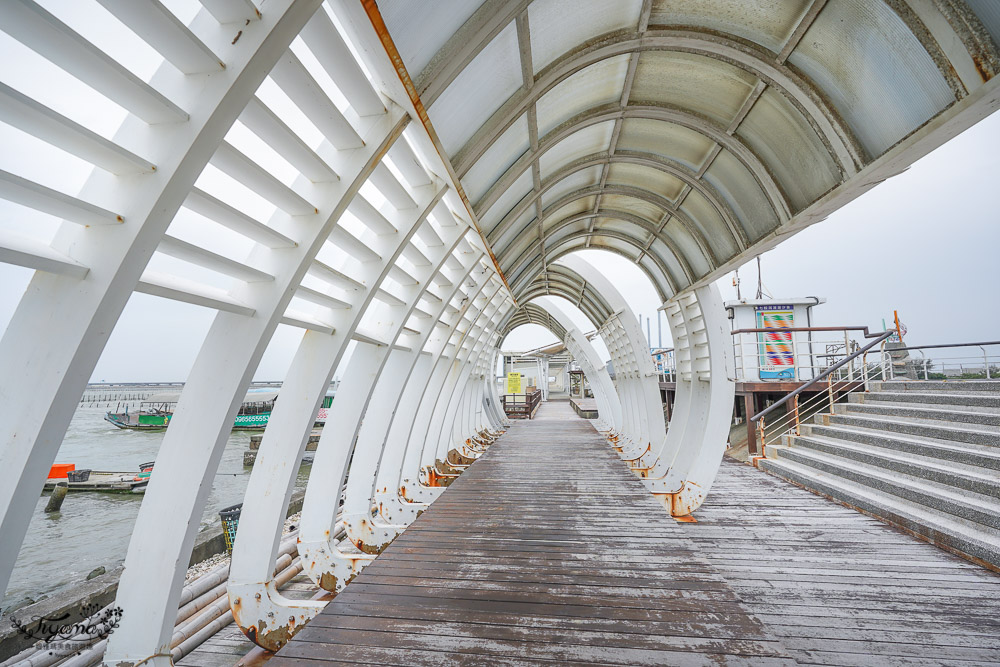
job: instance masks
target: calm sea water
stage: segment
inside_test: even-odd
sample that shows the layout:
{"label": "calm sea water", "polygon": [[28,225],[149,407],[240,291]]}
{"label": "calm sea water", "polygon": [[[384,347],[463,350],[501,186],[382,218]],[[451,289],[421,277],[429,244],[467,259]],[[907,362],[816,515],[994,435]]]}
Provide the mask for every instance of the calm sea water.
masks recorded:
{"label": "calm sea water", "polygon": [[[28,596],[35,600],[83,581],[90,572],[101,565],[110,570],[123,562],[131,533],[143,496],[81,492],[68,495],[59,513],[48,515],[44,512],[48,494],[39,498],[6,593],[0,607],[4,608]],[[118,429],[103,419],[108,409],[116,410],[117,402],[99,403],[88,399],[85,394],[85,400],[77,410],[56,459],[57,463],[75,463],[78,469],[121,471],[137,470],[140,463],[154,460],[165,432],[143,432]],[[229,437],[200,527],[219,524],[218,510],[242,502],[251,469],[242,466],[243,453],[249,446],[250,432],[235,432]],[[297,488],[304,487],[308,474],[308,463],[300,468]]]}

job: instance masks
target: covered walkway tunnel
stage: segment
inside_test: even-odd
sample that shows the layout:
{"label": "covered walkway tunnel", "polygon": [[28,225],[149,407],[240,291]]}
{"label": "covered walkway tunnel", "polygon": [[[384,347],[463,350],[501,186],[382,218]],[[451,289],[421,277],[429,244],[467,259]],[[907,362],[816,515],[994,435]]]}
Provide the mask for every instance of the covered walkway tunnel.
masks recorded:
{"label": "covered walkway tunnel", "polygon": [[[93,167],[79,192],[55,190],[31,170],[0,172],[0,198],[57,222],[50,236],[30,222],[0,235],[0,261],[35,270],[0,345],[0,582],[7,583],[37,499],[78,402],[131,294],[137,292],[207,308],[215,313],[165,435],[131,540],[116,603],[125,611],[102,659],[109,665],[169,664],[172,633],[192,545],[234,416],[279,323],[303,330],[247,488],[227,585],[235,622],[261,647],[278,650],[326,605],[284,598],[272,575],[297,466],[334,371],[346,360],[346,371],[315,454],[296,547],[306,574],[325,591],[340,592],[508,428],[494,380],[501,339],[522,323],[542,324],[567,345],[594,388],[603,436],[654,501],[639,504],[657,520],[688,516],[706,500],[719,469],[734,401],[731,342],[716,279],[896,174],[1000,106],[1000,11],[989,0],[514,0],[407,2],[400,0],[204,0],[200,4],[96,0],[86,17],[70,3],[11,0],[0,4],[0,28],[70,85],[118,104],[125,120],[110,133],[50,91],[30,92],[16,61],[0,77],[0,121]],[[634,261],[656,288],[675,344],[678,373],[674,416],[666,432],[656,376],[638,321],[614,281],[576,252],[602,249]],[[558,297],[584,313],[612,356],[615,380],[567,310],[542,296]],[[122,33],[152,59],[148,77],[135,74],[113,42]],[[205,240],[219,229],[239,240],[224,248]]]}

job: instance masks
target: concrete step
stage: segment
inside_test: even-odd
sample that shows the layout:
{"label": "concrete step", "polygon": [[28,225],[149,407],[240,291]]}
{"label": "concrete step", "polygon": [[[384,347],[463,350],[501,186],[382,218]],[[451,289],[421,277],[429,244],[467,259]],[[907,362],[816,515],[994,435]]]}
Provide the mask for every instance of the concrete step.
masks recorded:
{"label": "concrete step", "polygon": [[981,494],[1000,501],[1000,471],[987,468],[978,468],[931,457],[893,451],[880,447],[842,440],[820,435],[802,435],[794,438],[792,447],[823,452],[878,468],[885,471],[897,472],[912,477],[926,480],[936,485]]}
{"label": "concrete step", "polygon": [[871,392],[856,392],[848,395],[848,403],[867,403],[914,404],[926,406],[936,405],[953,406],[963,409],[970,408],[979,411],[1000,412],[1000,396],[987,392],[970,393],[966,392],[920,392],[875,391]]}
{"label": "concrete step", "polygon": [[823,414],[816,417],[816,423],[824,425],[833,425],[854,426],[896,433],[930,437],[943,440],[996,447],[1000,447],[1000,430],[986,426],[956,426],[932,420],[925,420],[910,418],[847,414]]}
{"label": "concrete step", "polygon": [[950,490],[939,485],[930,484],[925,480],[863,463],[828,453],[793,446],[772,449],[768,457],[786,459],[812,469],[850,481],[872,491],[896,497],[952,517],[958,522],[974,530],[992,529],[1000,536],[1000,503],[993,498],[966,491]]}
{"label": "concrete step", "polygon": [[940,406],[929,407],[918,404],[897,405],[874,402],[863,402],[859,403],[844,403],[833,406],[836,414],[857,414],[880,415],[891,417],[906,417],[927,420],[950,422],[957,426],[965,424],[975,427],[982,426],[1000,429],[1000,413],[994,413],[978,411],[972,408],[959,409]]}
{"label": "concrete step", "polygon": [[883,390],[894,392],[908,391],[925,392],[931,391],[960,392],[985,392],[1000,393],[1000,379],[994,380],[892,380],[885,382],[873,382],[870,386],[872,391],[879,391]]}
{"label": "concrete step", "polygon": [[784,458],[780,454],[778,459],[760,459],[757,463],[759,468],[816,492],[838,500],[889,522],[951,551],[980,562],[984,562],[995,568],[1000,568],[1000,537],[988,531],[971,528],[953,519],[949,516],[912,502],[874,490],[835,475],[828,474]]}
{"label": "concrete step", "polygon": [[864,444],[902,453],[932,458],[981,469],[1000,470],[1000,449],[986,446],[948,441],[912,435],[888,433],[880,430],[832,425],[828,426],[812,424],[806,424],[801,427],[802,434],[820,436]]}

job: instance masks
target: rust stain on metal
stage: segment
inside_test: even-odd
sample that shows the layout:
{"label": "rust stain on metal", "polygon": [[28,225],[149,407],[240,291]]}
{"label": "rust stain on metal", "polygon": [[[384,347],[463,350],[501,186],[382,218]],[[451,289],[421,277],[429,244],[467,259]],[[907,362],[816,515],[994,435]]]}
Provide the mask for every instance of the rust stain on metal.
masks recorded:
{"label": "rust stain on metal", "polygon": [[[389,32],[375,0],[361,0],[364,9],[381,43],[409,97],[421,123],[424,127],[443,163],[451,169],[450,158],[445,151],[401,56]],[[517,302],[504,273],[484,233],[478,224],[477,217],[460,181],[454,173],[454,186],[469,214],[471,223],[479,235],[494,266],[515,305]]]}
{"label": "rust stain on metal", "polygon": [[323,572],[320,578],[319,584],[322,589],[335,593],[338,591],[338,579],[334,574],[327,572]]}
{"label": "rust stain on metal", "polygon": [[673,516],[674,520],[680,523],[697,523],[697,519],[690,515],[682,515],[680,516]]}
{"label": "rust stain on metal", "polygon": [[242,35],[243,30],[240,30],[234,38],[230,44],[235,45]]}
{"label": "rust stain on metal", "polygon": [[[258,621],[259,629],[253,625],[246,627],[245,632],[248,638],[258,646],[268,651],[275,652],[284,646],[297,631],[294,627],[294,617],[290,617],[290,626],[277,626],[268,631],[266,622],[262,620]],[[237,618],[237,624],[243,627],[243,625]]]}

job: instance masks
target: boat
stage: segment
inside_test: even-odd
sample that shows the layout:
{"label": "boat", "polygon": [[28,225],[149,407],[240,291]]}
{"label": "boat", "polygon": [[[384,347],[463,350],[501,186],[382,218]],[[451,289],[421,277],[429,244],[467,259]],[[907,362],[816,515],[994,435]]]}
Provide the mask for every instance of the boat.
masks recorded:
{"label": "boat", "polygon": [[325,425],[329,413],[329,409],[332,405],[333,400],[336,394],[336,389],[330,389],[325,395],[317,414],[314,424],[314,427],[321,428]]}
{"label": "boat", "polygon": [[59,484],[67,484],[69,492],[84,491],[126,494],[140,494],[144,493],[153,469],[153,462],[140,464],[138,471],[100,471],[87,469],[77,470],[75,464],[55,464],[51,468],[43,488],[43,492],[50,492]]}
{"label": "boat", "polygon": [[[163,430],[168,426],[180,396],[180,391],[156,393],[139,404],[139,409],[135,411],[114,412],[108,411],[104,419],[120,429],[143,430]],[[251,389],[246,395],[232,426],[232,430],[263,430],[266,426],[278,395],[278,391],[273,389]]]}

